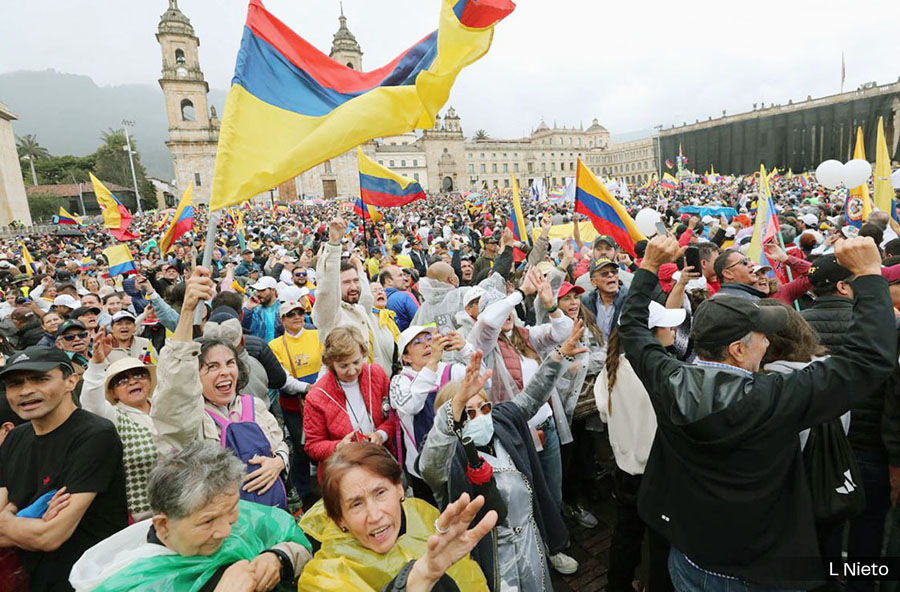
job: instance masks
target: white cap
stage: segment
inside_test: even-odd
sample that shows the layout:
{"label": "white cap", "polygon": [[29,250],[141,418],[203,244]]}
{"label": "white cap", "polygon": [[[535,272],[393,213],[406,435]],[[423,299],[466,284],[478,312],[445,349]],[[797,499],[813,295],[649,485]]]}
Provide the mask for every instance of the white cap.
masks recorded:
{"label": "white cap", "polygon": [[753,266],[752,271],[753,274],[756,274],[764,270],[770,270],[770,272],[773,268],[768,265],[764,265],[758,264]]}
{"label": "white cap", "polygon": [[714,217],[710,215],[705,215],[707,216],[703,216],[701,221],[705,224],[710,224],[715,221]]}
{"label": "white cap", "polygon": [[485,292],[484,288],[478,286],[474,286],[467,291],[463,297],[463,303],[464,307],[469,305],[472,301],[476,299],[480,299]]}
{"label": "white cap", "polygon": [[289,301],[281,304],[279,311],[279,316],[284,316],[290,312],[297,309],[305,309],[304,305],[296,301]]}
{"label": "white cap", "polygon": [[53,306],[63,306],[74,310],[80,307],[80,301],[76,299],[72,296],[68,294],[61,294],[63,295],[56,296],[53,302]]}
{"label": "white cap", "polygon": [[728,238],[733,238],[736,234],[737,230],[733,227],[729,226],[725,231],[725,237]]}
{"label": "white cap", "polygon": [[404,353],[406,348],[415,337],[422,333],[436,331],[435,327],[418,325],[411,325],[400,334],[398,341],[399,351],[401,355]]}
{"label": "white cap", "polygon": [[818,217],[811,213],[808,213],[801,216],[800,219],[802,221],[808,226],[813,227],[817,226],[818,222]]}
{"label": "white cap", "polygon": [[278,297],[282,302],[293,301],[298,301],[303,297],[309,295],[310,291],[308,288],[304,287],[301,288],[294,285],[278,284]]}
{"label": "white cap", "polygon": [[250,286],[253,290],[272,289],[277,289],[277,282],[274,277],[268,276],[261,276],[257,281],[257,282]]}
{"label": "white cap", "polygon": [[658,327],[678,327],[683,323],[686,317],[686,311],[683,309],[670,309],[666,308],[655,301],[651,301],[649,307],[648,328],[651,329]]}
{"label": "white cap", "polygon": [[135,322],[136,318],[132,313],[127,310],[120,310],[112,316],[111,324],[114,324],[120,320],[125,319],[129,319]]}

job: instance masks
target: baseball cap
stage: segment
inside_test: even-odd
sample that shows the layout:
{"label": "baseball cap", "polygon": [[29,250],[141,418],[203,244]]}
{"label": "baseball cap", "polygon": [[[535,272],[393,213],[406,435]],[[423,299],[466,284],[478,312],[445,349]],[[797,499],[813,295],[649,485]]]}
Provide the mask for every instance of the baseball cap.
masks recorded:
{"label": "baseball cap", "polygon": [[126,357],[117,360],[109,365],[105,374],[105,392],[110,403],[115,404],[112,398],[110,391],[111,383],[118,375],[133,369],[146,369],[149,373],[150,379],[149,392],[153,394],[157,382],[156,375],[156,366],[151,364],[145,364],[136,358],[130,357]]}
{"label": "baseball cap", "polygon": [[55,368],[64,366],[71,371],[73,367],[68,355],[63,351],[55,347],[39,346],[31,346],[15,353],[11,356],[4,367],[0,371],[0,381],[13,372],[26,371],[46,372]]}
{"label": "baseball cap", "polygon": [[618,248],[617,242],[609,235],[599,235],[594,239],[593,244],[593,248],[597,248],[600,243],[606,243],[610,246],[616,249]]}
{"label": "baseball cap", "polygon": [[825,288],[834,286],[840,281],[844,281],[853,276],[852,272],[838,263],[834,255],[824,255],[815,260],[809,270],[808,274],[808,278],[811,284],[816,288]]}
{"label": "baseball cap", "polygon": [[129,319],[135,322],[136,318],[130,311],[124,310],[120,310],[112,316],[111,324],[114,324],[123,319]]}
{"label": "baseball cap", "polygon": [[255,290],[270,289],[277,289],[277,282],[274,277],[268,276],[262,276],[259,280],[250,287]]}
{"label": "baseball cap", "polygon": [[283,317],[284,316],[294,310],[299,309],[305,309],[305,307],[300,303],[296,301],[289,301],[281,304],[279,310],[279,315]]}
{"label": "baseball cap", "polygon": [[576,286],[568,282],[563,282],[561,285],[557,294],[557,300],[563,297],[570,292],[574,291],[577,294],[583,294],[585,290],[579,286]]}
{"label": "baseball cap", "polygon": [[215,308],[210,315],[208,322],[221,323],[231,319],[240,320],[240,316],[238,312],[229,306],[222,305]]}
{"label": "baseball cap", "polygon": [[590,274],[600,270],[605,267],[612,266],[618,268],[618,264],[607,258],[601,258],[593,262],[590,268]]}
{"label": "baseball cap", "polygon": [[479,286],[474,286],[469,289],[463,296],[463,303],[464,307],[469,305],[473,300],[480,299],[483,294],[485,293],[485,289]]}
{"label": "baseball cap", "polygon": [[652,300],[649,305],[648,328],[653,329],[657,327],[678,327],[683,323],[686,317],[686,312],[683,308],[673,309],[669,309]]}
{"label": "baseball cap", "polygon": [[77,320],[73,319],[69,319],[62,322],[57,328],[56,337],[63,335],[67,331],[73,328],[78,329],[83,331],[87,329],[85,325],[81,322]]}
{"label": "baseball cap", "polygon": [[818,217],[810,213],[808,213],[801,216],[800,220],[804,222],[807,226],[814,227],[818,224]]}
{"label": "baseball cap", "polygon": [[253,250],[249,248],[245,248],[241,253],[242,255],[249,254],[254,254],[254,252]]}
{"label": "baseball cap", "polygon": [[753,266],[752,270],[751,270],[753,274],[756,274],[762,271],[767,270],[771,271],[774,269],[770,266],[768,265],[764,265],[758,264]]}
{"label": "baseball cap", "polygon": [[53,306],[61,306],[69,308],[74,310],[80,307],[80,301],[71,296],[67,294],[63,294],[55,297],[53,302]]}
{"label": "baseball cap", "polygon": [[411,325],[400,334],[398,341],[399,351],[402,355],[405,351],[406,348],[415,337],[422,333],[428,332],[429,333],[435,331],[435,327],[428,327],[420,325]]}
{"label": "baseball cap", "polygon": [[91,306],[81,306],[73,311],[71,314],[72,318],[76,319],[81,316],[86,314],[93,313],[98,315],[101,313],[101,309],[99,307]]}
{"label": "baseball cap", "polygon": [[725,295],[718,295],[701,303],[693,318],[691,335],[695,343],[704,346],[720,346],[727,345],[742,338],[750,332],[757,332],[771,334],[781,331],[787,324],[787,311],[780,307],[761,307],[754,301],[744,297]]}

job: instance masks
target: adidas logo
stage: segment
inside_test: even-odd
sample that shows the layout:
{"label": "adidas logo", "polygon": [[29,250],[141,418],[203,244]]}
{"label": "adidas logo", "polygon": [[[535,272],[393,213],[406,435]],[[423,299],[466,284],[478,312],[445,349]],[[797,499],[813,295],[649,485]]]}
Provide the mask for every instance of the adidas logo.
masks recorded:
{"label": "adidas logo", "polygon": [[837,493],[846,495],[854,492],[857,488],[856,484],[853,482],[849,468],[844,474],[845,480],[842,486],[837,487],[835,490]]}

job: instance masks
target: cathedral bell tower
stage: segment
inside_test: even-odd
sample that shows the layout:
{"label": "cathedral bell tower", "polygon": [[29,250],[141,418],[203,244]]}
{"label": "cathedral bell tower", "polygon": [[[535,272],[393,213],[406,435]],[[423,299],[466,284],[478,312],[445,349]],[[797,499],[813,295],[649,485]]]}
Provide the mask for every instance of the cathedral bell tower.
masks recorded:
{"label": "cathedral bell tower", "polygon": [[168,0],[169,7],[161,16],[156,37],[162,51],[162,76],[159,83],[164,93],[169,127],[169,138],[166,143],[172,155],[177,187],[182,193],[192,181],[194,203],[208,204],[210,199],[219,129],[219,123],[214,106],[211,110],[207,103],[208,85],[200,68],[198,49],[200,43],[189,20],[179,9],[176,0]]}
{"label": "cathedral bell tower", "polygon": [[362,71],[362,52],[359,44],[354,36],[347,27],[347,20],[343,13],[342,3],[339,21],[339,30],[334,34],[332,47],[329,57],[346,66],[357,71]]}

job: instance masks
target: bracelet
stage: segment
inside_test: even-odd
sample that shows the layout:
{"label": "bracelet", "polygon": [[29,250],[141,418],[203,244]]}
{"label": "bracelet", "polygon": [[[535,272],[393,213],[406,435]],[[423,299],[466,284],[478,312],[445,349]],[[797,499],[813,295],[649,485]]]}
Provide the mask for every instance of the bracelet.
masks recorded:
{"label": "bracelet", "polygon": [[342,246],[340,242],[336,243],[333,243],[330,241],[329,240],[327,244],[334,247],[340,247]]}
{"label": "bracelet", "polygon": [[558,299],[551,308],[547,309],[547,314],[551,314],[555,312],[559,309],[559,304]]}
{"label": "bracelet", "polygon": [[570,363],[575,361],[575,357],[564,354],[561,350],[560,346],[556,346],[555,351],[560,355],[562,359]]}
{"label": "bracelet", "polygon": [[526,295],[523,290],[520,289],[520,288],[516,288],[515,287],[514,292],[518,292],[521,294],[523,302],[526,298]]}

